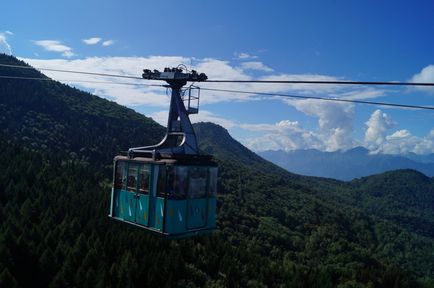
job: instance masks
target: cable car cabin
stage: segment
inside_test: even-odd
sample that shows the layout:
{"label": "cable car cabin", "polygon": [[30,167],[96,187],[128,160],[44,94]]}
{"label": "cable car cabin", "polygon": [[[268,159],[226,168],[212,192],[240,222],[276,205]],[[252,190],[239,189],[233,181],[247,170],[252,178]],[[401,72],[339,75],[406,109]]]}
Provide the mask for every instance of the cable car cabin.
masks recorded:
{"label": "cable car cabin", "polygon": [[120,221],[135,225],[164,236],[171,238],[183,237],[210,232],[216,228],[216,214],[217,164],[208,158],[202,159],[164,159],[156,160],[139,157],[130,159],[126,156],[116,156],[114,160],[114,178],[111,197],[110,217]]}

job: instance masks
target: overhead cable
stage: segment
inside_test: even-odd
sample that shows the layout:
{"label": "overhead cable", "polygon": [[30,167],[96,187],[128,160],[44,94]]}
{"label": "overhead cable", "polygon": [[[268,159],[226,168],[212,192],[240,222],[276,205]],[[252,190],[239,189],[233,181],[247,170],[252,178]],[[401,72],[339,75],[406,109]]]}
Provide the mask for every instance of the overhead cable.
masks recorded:
{"label": "overhead cable", "polygon": [[233,93],[250,94],[270,96],[284,97],[288,98],[303,99],[310,99],[328,101],[338,102],[355,103],[361,104],[376,105],[396,107],[404,108],[419,109],[434,110],[434,106],[411,105],[394,103],[380,102],[359,100],[355,100],[330,97],[307,96],[276,93],[263,92],[247,91],[236,90],[220,89],[206,88],[200,87],[201,90],[207,91],[224,92]]}
{"label": "overhead cable", "polygon": [[48,81],[68,82],[71,83],[73,82],[82,83],[108,84],[109,85],[126,85],[135,86],[140,85],[138,86],[157,87],[167,87],[167,85],[150,84],[144,83],[139,83],[117,82],[100,81],[88,80],[75,80],[71,79],[55,80],[50,78],[32,77],[10,76],[4,75],[0,75],[0,79],[6,79],[27,80]]}
{"label": "overhead cable", "polygon": [[[298,99],[313,99],[317,100],[338,102],[353,103],[385,106],[401,108],[419,109],[430,110],[434,110],[433,106],[414,105],[394,103],[381,102],[358,100],[344,99],[340,98],[328,97],[308,96],[296,95],[277,93],[263,92],[249,91],[239,90],[219,89],[200,87],[199,88],[204,91],[210,91],[231,93],[250,94],[272,96],[291,98]],[[96,83],[100,84],[119,85],[138,85],[154,87],[167,87],[167,85],[163,85],[140,83],[107,82],[103,81],[83,80],[60,80],[58,81],[71,82]],[[50,78],[27,77],[0,75],[0,78],[5,79],[31,80],[50,81],[57,81]],[[93,75],[100,74],[106,76],[110,74],[93,73],[83,72],[83,73]],[[0,64],[0,66],[12,67],[17,65],[10,65]],[[16,66],[22,68],[33,69],[32,67],[20,66]],[[73,71],[76,73],[82,73],[78,71],[77,71]],[[135,77],[135,79],[143,79],[141,78]],[[70,70],[68,73],[72,73]]]}
{"label": "overhead cable", "polygon": [[206,82],[215,83],[250,83],[273,84],[322,84],[345,85],[378,85],[401,86],[434,86],[434,83],[428,82],[396,82],[392,81],[388,82],[376,81],[372,82],[368,81],[330,81],[326,80],[322,81],[318,80],[211,80],[208,79]]}
{"label": "overhead cable", "polygon": [[[376,85],[399,86],[430,86],[434,87],[434,83],[430,82],[413,82],[383,81],[343,81],[321,80],[217,80],[209,79],[205,82],[212,83],[246,83],[269,84],[321,84],[344,85]],[[80,74],[89,75],[111,77],[125,78],[130,79],[143,80],[143,78],[141,77],[126,75],[112,74],[93,72],[80,71],[61,69],[56,69],[40,67],[34,67],[18,65],[0,64],[0,67],[7,67],[25,69],[36,69],[46,71]]]}
{"label": "overhead cable", "polygon": [[6,67],[24,69],[35,69],[44,71],[48,71],[66,73],[81,74],[88,75],[101,76],[110,77],[125,78],[130,79],[143,80],[143,78],[142,77],[123,75],[114,74],[100,73],[95,72],[77,71],[72,70],[56,69],[48,68],[36,67],[24,66],[16,65],[0,64],[0,67]]}

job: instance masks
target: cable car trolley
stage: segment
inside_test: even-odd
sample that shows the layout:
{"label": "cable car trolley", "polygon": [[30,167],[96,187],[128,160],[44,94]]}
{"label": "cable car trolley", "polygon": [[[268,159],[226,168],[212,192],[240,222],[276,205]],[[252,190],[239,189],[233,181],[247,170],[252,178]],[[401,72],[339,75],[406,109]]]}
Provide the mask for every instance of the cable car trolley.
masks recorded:
{"label": "cable car trolley", "polygon": [[[165,68],[163,73],[157,70],[144,70],[142,78],[152,80],[165,80],[172,92],[166,135],[158,145],[129,148],[127,152],[114,157],[114,168],[109,217],[130,224],[146,229],[151,232],[170,238],[180,238],[212,232],[216,227],[216,209],[217,177],[218,171],[217,164],[212,160],[212,156],[200,154],[195,134],[189,118],[189,114],[198,113],[199,95],[192,96],[191,87],[182,93],[182,87],[188,82],[197,82],[206,81],[207,77],[204,73],[199,74],[195,71],[185,72],[179,68]],[[196,103],[197,107],[191,107],[191,103]]]}

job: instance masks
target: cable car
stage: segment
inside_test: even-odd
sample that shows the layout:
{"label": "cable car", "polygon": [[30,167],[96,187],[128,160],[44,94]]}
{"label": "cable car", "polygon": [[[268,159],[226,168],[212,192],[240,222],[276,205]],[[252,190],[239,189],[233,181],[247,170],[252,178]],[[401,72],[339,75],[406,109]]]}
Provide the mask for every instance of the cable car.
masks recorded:
{"label": "cable car", "polygon": [[[203,155],[199,153],[196,137],[188,115],[198,113],[199,95],[192,95],[191,88],[187,89],[188,95],[181,93],[182,87],[189,81],[206,81],[206,74],[199,74],[195,71],[185,74],[181,68],[166,68],[164,72],[145,70],[142,78],[156,80],[165,80],[172,90],[170,109],[166,134],[163,140],[157,145],[131,148],[127,152],[115,157],[109,217],[142,228],[159,235],[169,238],[181,238],[212,232],[216,227],[216,201],[218,168],[211,155]],[[196,108],[194,105],[196,99]]]}

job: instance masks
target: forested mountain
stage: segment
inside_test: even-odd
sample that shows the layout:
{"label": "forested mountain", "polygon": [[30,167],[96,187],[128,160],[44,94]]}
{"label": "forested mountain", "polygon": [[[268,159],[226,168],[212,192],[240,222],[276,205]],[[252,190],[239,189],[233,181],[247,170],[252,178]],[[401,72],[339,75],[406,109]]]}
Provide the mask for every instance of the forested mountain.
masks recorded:
{"label": "forested mountain", "polygon": [[[260,158],[237,142],[222,127],[209,123],[200,123],[195,126],[202,151],[214,154],[219,164],[218,231],[209,236],[180,240],[164,240],[147,234],[141,229],[112,221],[107,218],[110,190],[110,166],[115,153],[131,146],[158,142],[165,130],[150,119],[116,104],[52,81],[0,80],[0,170],[0,216],[3,220],[0,225],[0,287],[313,287],[423,287],[434,287],[434,239],[433,226],[434,180],[413,171],[404,170],[361,179],[350,183],[327,179],[301,176],[289,173]],[[0,75],[34,76],[37,71],[8,69],[1,67]],[[23,64],[12,57],[0,55],[0,63]]]}
{"label": "forested mountain", "polygon": [[[38,150],[70,157],[70,158],[98,165],[110,165],[115,152],[135,146],[152,144],[160,141],[165,129],[148,118],[139,114],[130,109],[101,98],[54,81],[41,81],[14,79],[0,79],[0,132],[8,138]],[[0,75],[35,78],[46,77],[34,69],[20,69],[5,67],[0,67]],[[0,53],[0,63],[14,65],[27,65],[21,61]]]}
{"label": "forested mountain", "polygon": [[354,179],[393,170],[402,169],[413,169],[423,173],[430,177],[434,176],[434,159],[433,155],[417,155],[413,153],[401,156],[400,155],[370,154],[366,148],[361,147],[357,147],[346,151],[325,152],[313,149],[305,150],[284,151],[280,150],[275,151],[271,150],[259,152],[259,155],[290,172],[304,175],[331,178],[348,181]]}

